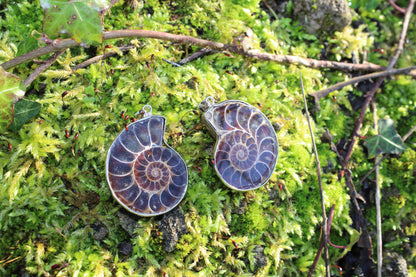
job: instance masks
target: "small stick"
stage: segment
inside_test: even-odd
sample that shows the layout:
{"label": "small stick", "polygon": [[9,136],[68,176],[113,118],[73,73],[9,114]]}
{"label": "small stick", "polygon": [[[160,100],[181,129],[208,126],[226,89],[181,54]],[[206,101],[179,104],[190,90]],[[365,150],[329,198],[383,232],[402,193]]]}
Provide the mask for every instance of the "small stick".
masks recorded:
{"label": "small stick", "polygon": [[[84,68],[94,63],[96,63],[109,57],[114,56],[118,54],[115,50],[111,51],[101,55],[98,55],[83,62],[73,67],[72,70],[73,72],[81,68]],[[119,50],[124,53],[125,52],[130,51],[128,50],[132,49],[136,47],[132,45],[128,45],[124,46],[118,47]]]}
{"label": "small stick", "polygon": [[388,66],[386,70],[388,71],[392,69],[396,63],[400,55],[403,51],[404,43],[405,45],[405,40],[411,16],[415,2],[415,0],[410,0],[408,7],[407,6],[405,16],[404,18],[402,31],[400,35],[400,40],[399,38],[398,46],[393,57],[390,61]]}
{"label": "small stick", "polygon": [[177,67],[182,67],[182,65],[178,63],[171,61],[170,61],[166,59],[162,58],[162,60]]}
{"label": "small stick", "polygon": [[356,77],[346,81],[338,83],[328,88],[315,92],[309,94],[309,97],[310,96],[314,97],[316,102],[319,102],[320,99],[327,96],[330,93],[336,90],[339,90],[344,87],[348,85],[350,85],[366,80],[373,78],[384,77],[392,75],[401,74],[409,74],[412,70],[416,70],[416,66],[415,66],[410,67],[383,71],[364,75]]}
{"label": "small stick", "polygon": [[416,131],[416,125],[412,127],[411,130],[407,131],[409,132],[405,134],[402,139],[404,143],[405,140],[406,141],[411,134]]}
{"label": "small stick", "polygon": [[328,244],[336,248],[343,249],[347,249],[347,247],[343,246],[339,246],[334,244],[330,241],[329,236],[332,224],[333,216],[334,218],[335,209],[335,205],[334,203],[331,207],[331,208],[328,215],[328,221],[327,225],[328,231],[327,230],[328,236]]}
{"label": "small stick", "polygon": [[199,58],[212,53],[218,52],[218,51],[207,48],[203,48],[198,51],[186,57],[178,62],[179,65],[183,65]]}
{"label": "small stick", "polygon": [[[376,223],[377,245],[377,276],[380,277],[382,276],[382,241],[381,218],[380,195],[380,188],[379,169],[379,165],[376,165],[375,177],[376,189],[375,195],[376,217]],[[374,128],[376,130],[378,130],[377,109],[373,100],[371,104],[373,114]],[[375,163],[379,163],[380,155],[376,153],[375,159]]]}
{"label": "small stick", "polygon": [[[382,276],[382,264],[383,260],[382,253],[382,230],[381,215],[380,196],[379,169],[379,165],[376,166],[376,170],[375,172],[376,176],[376,181],[375,179],[376,185],[375,201],[376,207],[376,219],[377,239],[377,276],[380,277]],[[375,162],[378,163],[380,158],[381,157],[377,154],[375,158]]]}
{"label": "small stick", "polygon": [[275,11],[273,9],[267,2],[266,0],[262,0],[263,4],[269,9],[270,13],[274,16],[276,20],[279,20],[279,18]]}
{"label": "small stick", "polygon": [[[316,255],[312,265],[308,273],[308,277],[312,276],[313,273],[315,269],[319,259],[322,253],[322,251],[324,247],[324,240],[322,239]],[[335,204],[333,204],[329,212],[327,226],[326,226],[328,237],[331,227],[332,221],[334,214],[335,208]],[[328,238],[328,242],[332,245],[329,240],[329,236]]]}
{"label": "small stick", "polygon": [[24,86],[27,88],[40,74],[54,63],[66,50],[64,49],[56,52],[49,58],[31,73],[24,82]]}
{"label": "small stick", "polygon": [[327,220],[325,207],[323,190],[322,186],[320,161],[319,160],[317,149],[313,132],[310,120],[310,118],[306,98],[303,83],[302,77],[302,73],[300,73],[300,83],[304,101],[306,115],[311,137],[313,148],[315,154],[315,158],[317,166],[317,173],[319,185],[321,200],[321,204],[323,220],[322,227],[323,225],[323,234],[324,254],[326,273],[326,277],[330,277],[329,264],[328,245],[327,240],[328,242],[328,235]]}
{"label": "small stick", "polygon": [[387,1],[395,8],[393,9],[395,9],[399,12],[403,13],[403,14],[407,11],[403,8],[398,6],[394,1],[390,0]]}
{"label": "small stick", "polygon": [[[238,54],[250,58],[269,61],[286,64],[296,64],[314,68],[329,68],[348,71],[382,71],[386,69],[382,66],[370,63],[360,64],[355,64],[325,60],[317,60],[308,58],[304,58],[296,56],[275,54],[265,53],[261,53],[256,50],[245,50],[240,46],[210,41],[193,37],[148,30],[116,30],[112,31],[104,32],[103,36],[103,40],[135,37],[136,38],[150,38],[169,41],[182,44],[189,44],[212,49],[222,51]],[[72,39],[54,39],[50,45],[39,48],[20,56],[10,60],[0,65],[6,70],[28,61],[32,60],[40,56],[63,49],[78,46],[80,45]]]}

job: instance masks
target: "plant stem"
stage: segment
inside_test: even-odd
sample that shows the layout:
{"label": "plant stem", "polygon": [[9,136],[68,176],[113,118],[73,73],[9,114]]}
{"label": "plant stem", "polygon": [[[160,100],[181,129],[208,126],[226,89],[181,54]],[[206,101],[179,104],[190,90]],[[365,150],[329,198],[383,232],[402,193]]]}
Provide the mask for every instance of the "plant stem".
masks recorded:
{"label": "plant stem", "polygon": [[[380,155],[376,153],[375,160],[376,165],[375,174],[375,178],[376,190],[375,195],[376,217],[376,222],[377,244],[377,277],[381,277],[383,257],[382,256],[382,233],[380,199],[380,184],[379,171],[379,167],[378,162],[379,164]],[[378,124],[377,109],[373,100],[371,103],[373,112],[374,129],[378,131]]]}
{"label": "plant stem", "polygon": [[400,40],[399,38],[398,46],[393,57],[390,61],[388,66],[386,70],[388,71],[392,69],[396,63],[400,55],[403,51],[403,47],[404,47],[407,30],[409,25],[410,19],[413,9],[415,2],[415,0],[410,0],[408,7],[407,6],[405,16],[404,18],[402,31],[400,35]]}
{"label": "plant stem", "polygon": [[316,145],[312,128],[307,104],[306,97],[303,84],[302,73],[300,73],[300,83],[304,101],[306,115],[311,137],[313,148],[315,154],[315,158],[317,166],[317,173],[320,192],[321,201],[321,205],[323,221],[322,225],[323,232],[324,254],[326,273],[326,277],[330,277],[329,264],[328,245],[327,240],[328,242],[328,235],[327,220],[325,206],[323,190],[322,185],[321,174],[321,170],[319,158]]}
{"label": "plant stem", "polygon": [[[322,239],[316,255],[312,265],[308,273],[308,277],[312,276],[313,273],[316,267],[316,266],[324,248],[324,240]],[[332,245],[329,240],[329,235],[331,227],[332,221],[334,214],[335,208],[335,204],[333,204],[329,212],[327,224],[326,228],[327,228],[328,239],[328,243],[329,243]],[[337,247],[339,246],[334,246]]]}
{"label": "plant stem", "polygon": [[[115,50],[111,51],[101,55],[98,55],[83,62],[79,64],[78,64],[72,68],[72,71],[75,71],[81,68],[84,68],[94,63],[98,62],[107,58],[118,54]],[[136,47],[132,45],[127,45],[125,46],[121,46],[117,48],[122,52],[126,52]]]}
{"label": "plant stem", "polygon": [[400,7],[392,0],[387,0],[398,12],[405,13],[406,11],[406,10]]}
{"label": "plant stem", "polygon": [[[233,45],[210,41],[193,37],[162,32],[146,30],[117,30],[113,31],[104,32],[103,36],[103,40],[126,38],[151,38],[169,41],[182,44],[189,44],[221,51],[226,51],[232,53],[241,55],[250,58],[276,62],[286,64],[296,64],[314,68],[329,68],[348,71],[382,71],[386,69],[378,65],[369,63],[363,64],[353,64],[349,63],[324,60],[318,60],[306,58],[302,58],[297,56],[263,53],[259,53],[258,50],[244,50],[241,46]],[[37,49],[3,63],[1,66],[6,70],[43,55],[51,53],[62,49],[66,49],[72,47],[79,46],[73,39],[55,39],[51,44]]]}
{"label": "plant stem", "polygon": [[389,75],[404,74],[409,74],[412,70],[416,70],[416,65],[411,67],[383,71],[364,75],[356,77],[346,81],[338,83],[337,84],[325,89],[315,92],[309,94],[309,97],[310,96],[314,97],[316,102],[318,102],[321,98],[325,97],[330,93],[336,90],[339,90],[344,87],[348,85],[350,85],[366,80],[373,78],[391,76]]}
{"label": "plant stem", "polygon": [[[382,277],[382,264],[383,260],[382,253],[382,229],[381,216],[380,197],[380,193],[379,172],[379,165],[377,165],[375,170],[376,178],[375,180],[376,184],[375,202],[376,206],[376,222],[377,228],[376,226],[377,232],[377,271],[378,277]],[[376,163],[380,162],[379,161],[379,155],[376,155],[375,160]]]}
{"label": "plant stem", "polygon": [[215,53],[218,51],[207,48],[202,48],[196,52],[184,58],[178,62],[176,62],[180,65],[185,65],[185,64],[197,59],[204,56],[210,54]]}
{"label": "plant stem", "polygon": [[24,86],[27,88],[40,74],[54,63],[58,58],[61,55],[67,50],[64,49],[56,52],[42,64],[31,73],[24,82]]}
{"label": "plant stem", "polygon": [[269,9],[270,13],[274,16],[275,20],[279,20],[279,18],[275,11],[273,9],[267,2],[266,0],[262,0],[263,4]]}

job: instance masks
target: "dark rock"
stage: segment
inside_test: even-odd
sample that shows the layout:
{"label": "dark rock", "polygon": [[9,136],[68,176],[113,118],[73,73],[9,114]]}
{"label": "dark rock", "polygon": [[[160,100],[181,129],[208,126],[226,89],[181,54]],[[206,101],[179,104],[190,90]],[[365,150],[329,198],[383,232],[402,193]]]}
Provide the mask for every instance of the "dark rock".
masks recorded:
{"label": "dark rock", "polygon": [[95,240],[101,241],[105,238],[106,238],[109,232],[106,226],[100,222],[98,221],[91,225],[91,226],[94,231],[93,236]]}
{"label": "dark rock", "polygon": [[267,264],[267,259],[264,253],[264,247],[259,245],[255,246],[255,247],[252,252],[256,253],[255,254],[254,258],[255,260],[254,271],[256,272]]}
{"label": "dark rock", "polygon": [[162,233],[163,245],[163,249],[167,252],[171,252],[175,250],[177,242],[179,241],[182,235],[188,231],[185,221],[185,216],[179,208],[176,208],[164,215],[159,224],[159,229]]}
{"label": "dark rock", "polygon": [[351,12],[347,0],[298,0],[293,2],[293,13],[298,19],[302,26],[311,34],[318,34],[322,32],[332,33],[336,31],[341,31],[352,22]]}
{"label": "dark rock", "polygon": [[388,252],[386,256],[384,258],[383,264],[384,266],[382,272],[383,270],[383,276],[400,277],[406,277],[408,276],[407,263],[405,259],[400,254],[393,252]]}
{"label": "dark rock", "polygon": [[130,256],[132,252],[133,248],[131,244],[126,242],[121,242],[118,246],[118,250],[121,255],[126,256]]}
{"label": "dark rock", "polygon": [[138,220],[138,216],[134,215],[135,214],[128,213],[120,210],[117,214],[119,218],[119,222],[122,228],[132,237],[134,236],[134,231],[138,228],[139,228]]}

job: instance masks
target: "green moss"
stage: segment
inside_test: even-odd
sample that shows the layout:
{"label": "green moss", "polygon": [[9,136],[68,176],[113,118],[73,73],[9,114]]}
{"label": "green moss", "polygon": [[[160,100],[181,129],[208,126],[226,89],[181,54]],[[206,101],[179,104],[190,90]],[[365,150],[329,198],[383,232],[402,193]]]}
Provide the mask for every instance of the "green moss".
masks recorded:
{"label": "green moss", "polygon": [[[311,92],[347,78],[345,73],[246,59],[238,55],[229,56],[219,53],[206,56],[181,67],[173,67],[162,59],[177,61],[199,48],[152,39],[125,39],[108,41],[89,50],[76,47],[66,51],[57,62],[38,77],[29,89],[35,91],[26,97],[41,103],[41,113],[17,132],[8,132],[0,136],[0,231],[0,276],[27,272],[33,275],[138,276],[149,275],[194,276],[198,275],[247,276],[255,275],[254,246],[262,245],[268,265],[258,270],[257,275],[304,276],[311,265],[319,245],[322,213],[314,159],[299,83],[299,72],[303,73],[305,90]],[[146,104],[153,106],[153,113],[167,118],[166,140],[185,159],[189,173],[189,188],[181,205],[189,232],[183,236],[172,253],[166,253],[162,247],[161,234],[157,232],[158,218],[140,218],[133,238],[120,226],[117,211],[122,208],[112,198],[105,179],[105,159],[109,145],[125,126],[125,121],[120,115],[122,111],[132,116]],[[260,8],[260,1],[119,1],[104,18],[105,30],[128,29],[144,29],[196,36],[214,41],[239,44],[239,37],[247,31],[253,31],[250,48],[256,51],[320,58],[323,42],[306,32],[290,18],[271,19]],[[198,104],[209,94],[219,100],[240,99],[260,108],[270,121],[282,127],[277,133],[279,144],[279,160],[270,182],[260,189],[250,192],[230,191],[217,177],[211,162],[215,140],[200,123],[201,111],[196,112]],[[328,128],[336,143],[350,135],[357,115],[351,108],[348,99],[349,91],[358,94],[355,88],[349,87],[334,93],[338,101],[330,97],[320,100],[321,109],[316,115],[316,122],[312,122],[322,165],[333,164],[322,174],[326,207],[336,204],[330,239],[334,244],[348,245],[355,235],[350,225],[348,192],[337,176],[340,166],[334,153],[318,138]],[[416,196],[412,187],[415,181],[415,150],[410,147],[402,156],[391,159],[382,168],[385,219],[384,230],[397,240],[387,248],[402,251],[407,241],[399,235],[398,229],[411,237],[415,229],[414,207]],[[381,10],[371,14],[363,10],[362,15],[370,31],[348,29],[329,38],[329,54],[333,60],[349,59],[356,52],[368,51],[369,62],[377,62],[381,54],[370,51],[372,40],[392,39],[398,22],[383,15]],[[24,44],[32,31],[41,31],[42,10],[39,5],[24,1],[16,5],[8,4],[0,14],[0,57],[1,63],[34,46]],[[389,116],[395,120],[400,134],[406,133],[414,121],[414,83],[409,77],[399,77],[386,84],[384,93],[377,96],[379,117]],[[72,73],[69,69],[87,58],[106,52],[105,44],[116,46],[132,43],[134,49]],[[365,174],[372,166],[359,142],[352,157],[354,180]],[[9,70],[24,79],[38,66],[33,61]],[[99,222],[109,229],[109,235],[102,241],[95,240],[92,225]],[[134,246],[130,257],[119,256],[117,248],[120,242],[129,242]],[[401,66],[410,63],[414,46],[409,45],[400,61]],[[371,20],[376,19],[389,24],[389,33],[379,32]],[[330,248],[330,260],[333,265],[341,255],[338,249]],[[323,260],[317,266],[317,276],[324,274]],[[242,202],[248,204],[244,211],[236,213]],[[364,123],[371,125],[372,118],[369,112]],[[373,209],[366,213],[374,224]],[[371,132],[371,128],[365,127],[363,133]],[[62,99],[64,91],[70,92]],[[71,135],[66,138],[65,129]],[[414,264],[414,256],[408,260]]]}

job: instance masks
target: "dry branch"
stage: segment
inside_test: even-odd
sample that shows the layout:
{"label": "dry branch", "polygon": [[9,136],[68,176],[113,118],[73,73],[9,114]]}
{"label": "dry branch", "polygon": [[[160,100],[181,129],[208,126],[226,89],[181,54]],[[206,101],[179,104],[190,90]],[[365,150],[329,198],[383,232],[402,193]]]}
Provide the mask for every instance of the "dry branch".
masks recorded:
{"label": "dry branch", "polygon": [[[385,71],[384,67],[372,63],[356,64],[324,60],[318,60],[289,55],[285,55],[265,53],[260,53],[256,50],[249,50],[245,51],[241,46],[233,45],[210,41],[193,37],[162,32],[146,30],[117,30],[104,32],[103,40],[126,38],[150,38],[164,40],[182,44],[189,44],[220,51],[224,51],[255,59],[270,61],[286,64],[295,64],[313,68],[328,68],[347,71],[368,71],[372,72],[379,71]],[[40,56],[60,50],[78,46],[78,45],[73,39],[56,39],[50,44],[3,63],[1,66],[6,70],[28,61],[30,61]]]}
{"label": "dry branch", "polygon": [[396,10],[399,12],[403,13],[403,15],[406,11],[406,10],[400,7],[392,0],[388,0],[388,1],[395,9]]}
{"label": "dry branch", "polygon": [[[317,166],[317,174],[320,192],[322,214],[323,220],[322,224],[323,228],[323,238],[324,252],[324,256],[326,271],[326,276],[329,277],[330,275],[329,266],[328,243],[327,244],[328,239],[328,235],[327,220],[325,206],[324,195],[322,186],[321,171],[320,162],[315,141],[313,132],[310,119],[305,93],[303,83],[302,74],[300,74],[300,83],[305,107],[305,111],[309,128],[310,133]],[[314,271],[310,270],[310,273]],[[322,251],[321,249],[318,253]]]}
{"label": "dry branch", "polygon": [[316,102],[319,102],[319,100],[326,96],[330,93],[334,91],[339,90],[348,85],[352,85],[359,82],[373,78],[384,77],[392,75],[401,74],[409,74],[412,70],[416,70],[416,66],[412,66],[412,67],[403,68],[386,71],[383,71],[364,75],[356,77],[346,81],[338,83],[337,84],[325,89],[312,93],[308,95],[314,97]]}
{"label": "dry branch", "polygon": [[24,86],[27,88],[40,74],[54,63],[58,58],[61,55],[65,52],[65,49],[56,52],[42,64],[31,73],[24,82]]}
{"label": "dry branch", "polygon": [[[85,61],[73,67],[72,70],[73,72],[79,69],[84,68],[94,63],[96,63],[109,57],[114,56],[118,54],[119,53],[113,50],[104,54],[96,56]],[[128,45],[126,46],[122,46],[118,47],[119,51],[123,52],[123,53],[128,51],[131,49],[135,48],[136,47],[132,45]]]}
{"label": "dry branch", "polygon": [[[324,240],[322,239],[316,255],[312,265],[308,273],[308,277],[312,276],[313,273],[316,267],[316,266],[324,248],[324,244],[325,244]],[[332,220],[334,215],[335,209],[335,204],[333,204],[329,212],[328,219],[326,227],[328,236],[328,243],[330,243],[332,245],[329,240],[329,233],[331,228]]]}

